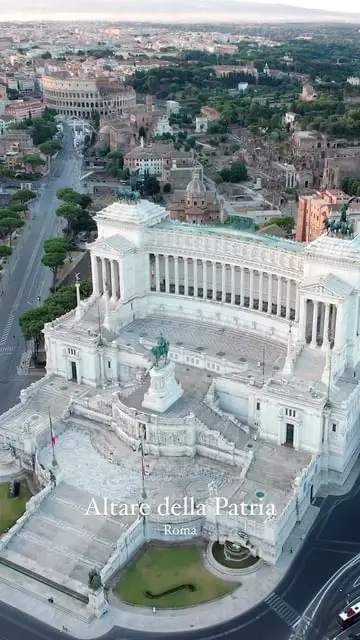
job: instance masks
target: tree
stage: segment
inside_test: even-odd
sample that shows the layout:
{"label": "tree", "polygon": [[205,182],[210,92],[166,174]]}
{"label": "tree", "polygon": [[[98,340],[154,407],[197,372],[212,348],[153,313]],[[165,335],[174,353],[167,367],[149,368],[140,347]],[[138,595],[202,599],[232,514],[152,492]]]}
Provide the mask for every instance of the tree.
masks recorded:
{"label": "tree", "polygon": [[[19,323],[25,340],[34,340],[36,354],[43,339],[43,330],[45,322],[50,322],[70,311],[76,306],[76,290],[74,285],[69,285],[61,288],[55,293],[48,297],[44,304],[37,308],[28,310],[20,316]],[[80,294],[82,298],[88,298],[92,292],[92,280],[83,280],[80,284]]]}
{"label": "tree", "polygon": [[165,183],[163,187],[163,192],[166,193],[170,193],[171,191],[171,184],[169,183]]}
{"label": "tree", "polygon": [[57,140],[47,140],[39,145],[39,148],[42,153],[47,156],[51,157],[57,153],[62,147],[62,145],[61,141]]}
{"label": "tree", "polygon": [[52,54],[48,51],[47,51],[43,53],[42,53],[40,57],[43,59],[50,59],[52,58]]}
{"label": "tree", "polygon": [[156,177],[151,175],[149,175],[145,178],[144,182],[143,191],[145,196],[151,196],[155,195],[159,193],[161,189],[160,184]]}
{"label": "tree", "polygon": [[2,258],[7,257],[11,255],[12,251],[11,247],[8,246],[3,244],[0,244],[0,258]]}
{"label": "tree", "polygon": [[33,190],[29,189],[20,189],[16,191],[11,195],[11,201],[14,203],[26,203],[33,199],[37,197],[35,192]]}
{"label": "tree", "polygon": [[80,194],[70,188],[64,188],[57,191],[57,197],[63,199],[63,203],[57,208],[56,215],[63,217],[67,220],[69,234],[74,236],[83,231],[88,232],[96,230],[96,225],[93,219],[85,208],[91,203],[91,197],[85,194]]}
{"label": "tree", "polygon": [[294,219],[290,216],[283,217],[273,216],[267,222],[265,226],[271,225],[274,224],[280,227],[285,230],[287,234],[291,234],[294,228]]}
{"label": "tree", "polygon": [[19,319],[19,323],[23,336],[26,341],[30,340],[34,340],[35,353],[38,352],[43,336],[42,332],[44,327],[45,322],[50,321],[47,316],[46,312],[44,308],[45,304],[40,307],[28,310],[21,315]]}
{"label": "tree", "polygon": [[71,203],[79,205],[83,209],[87,209],[90,205],[92,201],[91,197],[87,194],[82,194],[69,187],[65,187],[57,190],[56,194],[58,199],[65,201],[63,202]]}
{"label": "tree", "polygon": [[118,151],[113,151],[108,154],[106,158],[107,160],[106,170],[111,176],[115,178],[119,178],[122,176],[122,172],[124,163],[124,159],[122,154]]}
{"label": "tree", "polygon": [[23,224],[23,222],[18,215],[14,213],[14,214],[10,215],[10,212],[6,217],[5,213],[4,217],[0,217],[0,228],[2,232],[9,235],[9,247],[11,247],[12,235],[13,231],[17,228],[21,227]]}
{"label": "tree", "polygon": [[51,269],[53,273],[53,282],[55,285],[57,279],[58,267],[63,266],[69,250],[69,245],[66,239],[58,237],[53,237],[48,239],[44,243],[44,255],[42,259],[43,264]]}
{"label": "tree", "polygon": [[11,213],[15,213],[17,214],[26,212],[28,208],[26,203],[22,203],[18,202],[20,203],[15,203],[8,206],[7,208]]}
{"label": "tree", "polygon": [[36,154],[29,154],[23,156],[23,161],[25,165],[30,165],[32,172],[35,173],[37,167],[38,167],[42,166],[46,164],[45,160],[40,156]]}
{"label": "tree", "polygon": [[233,163],[230,167],[226,167],[221,170],[219,176],[220,174],[220,179],[224,182],[230,182],[234,183],[243,181],[247,180],[248,176],[246,166],[243,162],[238,161]]}

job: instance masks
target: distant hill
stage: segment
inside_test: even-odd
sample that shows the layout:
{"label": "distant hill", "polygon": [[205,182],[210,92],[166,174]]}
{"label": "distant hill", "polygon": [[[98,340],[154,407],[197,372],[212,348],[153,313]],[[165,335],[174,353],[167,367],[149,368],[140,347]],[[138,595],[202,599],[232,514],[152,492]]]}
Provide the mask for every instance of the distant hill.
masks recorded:
{"label": "distant hill", "polygon": [[157,21],[166,22],[200,22],[204,23],[209,22],[275,22],[279,21],[300,22],[343,22],[360,23],[360,14],[343,13],[289,6],[285,4],[272,4],[245,2],[238,0],[182,0],[178,3],[169,5],[168,0],[139,0],[135,2],[131,0],[104,0],[100,3],[96,0],[77,0],[74,4],[73,0],[54,0],[50,3],[46,0],[32,0],[30,12],[28,0],[18,0],[15,12],[13,0],[1,0],[0,20],[15,16],[16,10],[16,17],[30,19],[59,19],[66,16],[81,19],[119,20],[141,22]]}

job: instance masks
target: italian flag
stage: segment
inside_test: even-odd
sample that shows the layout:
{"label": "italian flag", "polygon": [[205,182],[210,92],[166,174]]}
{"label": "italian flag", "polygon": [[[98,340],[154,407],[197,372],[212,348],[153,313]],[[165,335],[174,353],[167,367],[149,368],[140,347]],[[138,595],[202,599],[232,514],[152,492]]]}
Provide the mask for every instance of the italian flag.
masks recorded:
{"label": "italian flag", "polygon": [[49,414],[50,432],[50,443],[52,447],[54,447],[56,442],[56,438],[53,430],[52,421],[50,412],[50,408],[49,410]]}

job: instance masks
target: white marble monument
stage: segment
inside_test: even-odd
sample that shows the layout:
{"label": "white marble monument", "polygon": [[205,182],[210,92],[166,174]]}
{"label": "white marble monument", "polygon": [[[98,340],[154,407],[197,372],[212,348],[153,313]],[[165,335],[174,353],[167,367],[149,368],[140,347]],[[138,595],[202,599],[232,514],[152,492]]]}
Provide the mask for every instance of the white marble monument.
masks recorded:
{"label": "white marble monument", "polygon": [[146,393],[142,405],[143,407],[160,413],[163,413],[179,399],[183,394],[182,386],[178,382],[175,377],[175,367],[174,363],[166,360],[164,364],[160,363],[154,365],[150,372],[150,377],[151,381],[149,389]]}

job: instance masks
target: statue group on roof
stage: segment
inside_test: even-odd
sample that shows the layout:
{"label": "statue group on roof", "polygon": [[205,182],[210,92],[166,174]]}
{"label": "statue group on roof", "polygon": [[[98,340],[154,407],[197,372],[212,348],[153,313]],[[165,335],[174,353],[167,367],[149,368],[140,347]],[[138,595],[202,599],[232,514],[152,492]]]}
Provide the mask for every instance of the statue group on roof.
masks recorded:
{"label": "statue group on roof", "polygon": [[340,213],[340,218],[338,219],[325,217],[324,222],[324,227],[326,230],[328,235],[339,235],[345,237],[352,237],[354,234],[354,226],[353,222],[347,219],[347,214],[349,207],[351,203],[356,197],[352,197],[346,202],[342,205]]}

